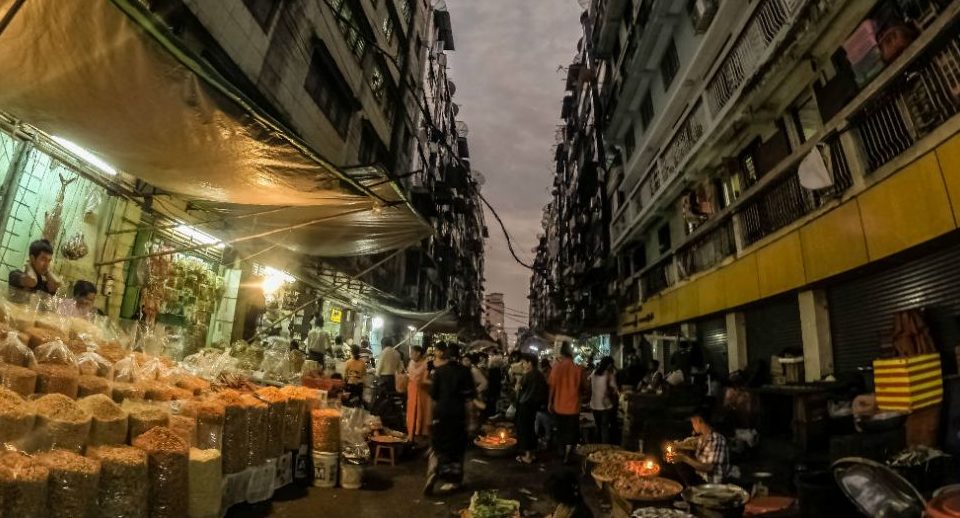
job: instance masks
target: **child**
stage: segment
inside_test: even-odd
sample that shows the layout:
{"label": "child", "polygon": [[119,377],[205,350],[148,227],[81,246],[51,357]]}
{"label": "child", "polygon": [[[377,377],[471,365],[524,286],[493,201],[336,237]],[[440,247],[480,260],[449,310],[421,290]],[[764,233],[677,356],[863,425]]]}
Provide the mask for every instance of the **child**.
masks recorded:
{"label": "child", "polygon": [[546,490],[549,495],[558,505],[555,511],[549,518],[593,518],[593,514],[583,499],[578,478],[575,472],[569,469],[563,469],[551,473],[546,482]]}

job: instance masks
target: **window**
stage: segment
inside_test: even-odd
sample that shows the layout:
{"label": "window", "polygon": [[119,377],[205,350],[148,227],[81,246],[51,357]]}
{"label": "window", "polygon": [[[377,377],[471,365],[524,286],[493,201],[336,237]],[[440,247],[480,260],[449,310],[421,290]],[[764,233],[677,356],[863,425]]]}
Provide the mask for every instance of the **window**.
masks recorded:
{"label": "window", "polygon": [[632,157],[636,148],[636,133],[635,128],[631,125],[627,130],[625,137],[625,162],[630,160]]}
{"label": "window", "polygon": [[668,91],[679,69],[679,58],[674,40],[671,39],[670,43],[667,48],[660,62],[660,72],[664,91]]}
{"label": "window", "polygon": [[382,161],[385,153],[385,146],[370,123],[364,119],[361,135],[361,140],[358,158],[361,164],[373,164]]}
{"label": "window", "polygon": [[409,0],[400,0],[399,4],[400,12],[402,19],[405,24],[409,24],[412,18],[413,10]]}
{"label": "window", "polygon": [[658,244],[658,252],[662,255],[670,251],[672,247],[670,229],[669,224],[664,224],[657,230]]}
{"label": "window", "polygon": [[383,100],[386,80],[383,68],[378,62],[373,67],[369,82],[373,96],[378,102]]}
{"label": "window", "polygon": [[316,48],[313,53],[309,70],[304,83],[304,88],[317,106],[325,115],[341,136],[346,136],[353,110],[354,102],[345,81],[336,66],[332,58],[325,48]]}
{"label": "window", "polygon": [[792,120],[795,125],[801,143],[807,141],[821,129],[823,125],[817,104],[813,95],[807,94],[806,98],[802,97],[796,101],[791,109]]}
{"label": "window", "polygon": [[345,42],[358,61],[362,61],[366,54],[368,47],[369,36],[372,32],[369,29],[363,16],[358,15],[355,9],[355,2],[347,2],[344,0],[333,0],[329,7],[334,10],[339,28],[344,36]]}
{"label": "window", "polygon": [[257,22],[260,27],[265,33],[269,31],[271,25],[282,3],[280,0],[243,0],[244,5]]}
{"label": "window", "polygon": [[395,23],[394,19],[388,11],[381,25],[381,29],[384,35],[387,42],[392,43],[395,32]]}
{"label": "window", "polygon": [[640,115],[644,130],[648,129],[652,121],[654,114],[654,108],[653,108],[651,92],[648,90],[640,107]]}

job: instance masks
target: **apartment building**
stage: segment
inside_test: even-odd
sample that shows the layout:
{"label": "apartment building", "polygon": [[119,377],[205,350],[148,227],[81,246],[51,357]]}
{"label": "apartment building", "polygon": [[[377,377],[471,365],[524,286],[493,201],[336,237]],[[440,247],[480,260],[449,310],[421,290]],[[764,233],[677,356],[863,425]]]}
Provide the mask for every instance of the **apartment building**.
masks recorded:
{"label": "apartment building", "polygon": [[613,210],[610,226],[611,249],[618,257],[619,333],[634,348],[646,348],[664,360],[683,339],[700,342],[713,369],[722,374],[791,349],[804,355],[806,379],[850,373],[870,364],[890,342],[894,313],[907,309],[922,309],[944,356],[945,371],[955,370],[954,347],[959,341],[960,287],[956,265],[960,255],[957,215],[960,175],[956,169],[960,103],[958,2],[928,0],[855,2],[788,0],[666,2],[634,0],[596,0],[590,7],[596,47],[611,67],[601,79],[610,172],[606,188]]}

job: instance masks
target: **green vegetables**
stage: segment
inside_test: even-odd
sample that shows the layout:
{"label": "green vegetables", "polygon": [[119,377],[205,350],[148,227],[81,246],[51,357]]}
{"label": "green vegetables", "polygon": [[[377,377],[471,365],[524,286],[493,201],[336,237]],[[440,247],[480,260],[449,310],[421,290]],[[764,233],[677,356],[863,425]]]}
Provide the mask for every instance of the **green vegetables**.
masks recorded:
{"label": "green vegetables", "polygon": [[499,498],[496,491],[481,491],[476,493],[472,496],[470,507],[471,518],[511,518],[519,515],[520,504],[518,501],[503,499]]}

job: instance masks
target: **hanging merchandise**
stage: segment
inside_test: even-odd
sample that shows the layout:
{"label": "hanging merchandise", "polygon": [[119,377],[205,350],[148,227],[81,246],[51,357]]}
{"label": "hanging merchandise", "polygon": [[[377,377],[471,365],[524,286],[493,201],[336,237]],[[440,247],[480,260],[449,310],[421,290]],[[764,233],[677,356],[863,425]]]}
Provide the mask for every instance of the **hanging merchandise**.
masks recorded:
{"label": "hanging merchandise", "polygon": [[89,250],[82,232],[77,232],[65,243],[61,249],[64,257],[69,260],[78,260],[86,256]]}
{"label": "hanging merchandise", "polygon": [[45,220],[42,237],[51,243],[55,243],[59,235],[62,224],[62,214],[66,190],[69,185],[78,179],[76,176],[68,180],[61,174],[59,175],[61,186],[57,195],[53,210],[45,214]]}
{"label": "hanging merchandise", "polygon": [[96,214],[96,212],[100,207],[103,202],[102,198],[103,198],[102,192],[99,190],[91,190],[84,210],[84,217],[88,217]]}

